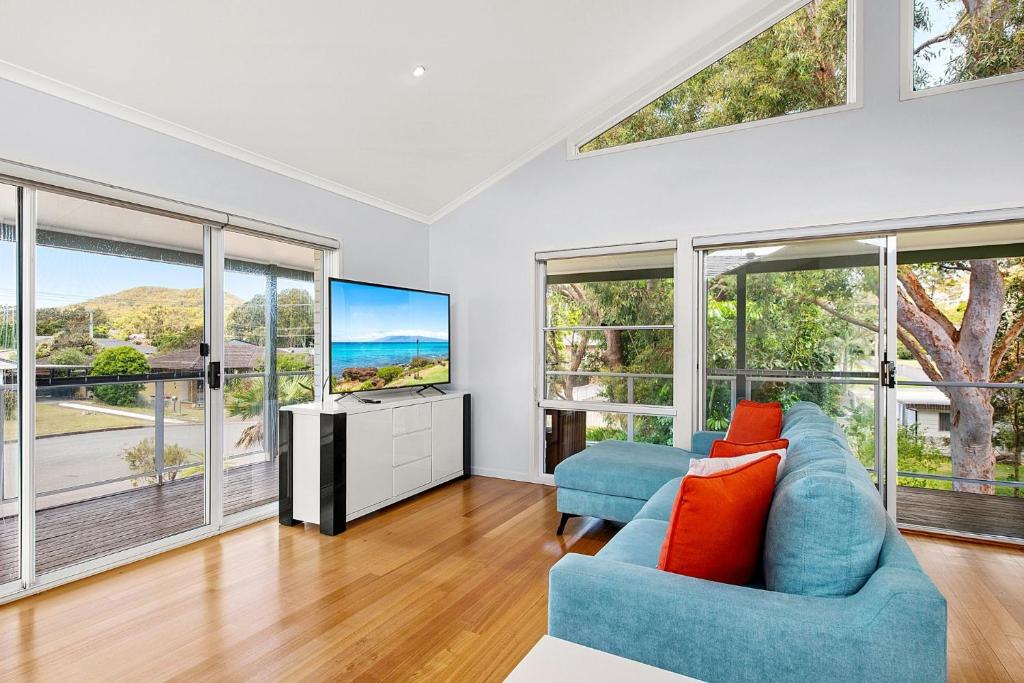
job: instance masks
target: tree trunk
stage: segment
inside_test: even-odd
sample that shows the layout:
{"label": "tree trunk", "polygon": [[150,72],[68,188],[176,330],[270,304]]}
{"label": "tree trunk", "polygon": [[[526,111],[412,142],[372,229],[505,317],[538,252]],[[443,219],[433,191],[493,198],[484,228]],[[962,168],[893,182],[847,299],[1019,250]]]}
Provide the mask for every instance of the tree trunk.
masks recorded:
{"label": "tree trunk", "polygon": [[[953,475],[957,477],[994,480],[995,470],[995,452],[992,446],[992,435],[994,412],[991,402],[992,390],[977,388],[947,388],[951,406],[951,450]],[[959,491],[994,495],[994,485],[954,481],[952,489]]]}
{"label": "tree trunk", "polygon": [[604,330],[604,334],[606,339],[606,350],[604,356],[610,372],[620,372],[624,366],[623,351],[621,336],[621,330]]}

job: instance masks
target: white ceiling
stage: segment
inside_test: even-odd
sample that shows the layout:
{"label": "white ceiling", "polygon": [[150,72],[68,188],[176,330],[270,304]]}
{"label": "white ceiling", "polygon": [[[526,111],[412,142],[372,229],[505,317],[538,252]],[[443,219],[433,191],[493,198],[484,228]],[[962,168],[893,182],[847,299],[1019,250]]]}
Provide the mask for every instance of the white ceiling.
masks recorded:
{"label": "white ceiling", "polygon": [[[263,0],[140,2],[136,0],[6,0],[1,3],[0,75],[80,102],[378,206],[427,221],[653,79],[733,27],[741,32],[751,17],[783,4],[782,0],[562,0],[450,0],[443,2],[305,0],[298,2]],[[409,72],[418,63],[428,68],[419,81]]]}

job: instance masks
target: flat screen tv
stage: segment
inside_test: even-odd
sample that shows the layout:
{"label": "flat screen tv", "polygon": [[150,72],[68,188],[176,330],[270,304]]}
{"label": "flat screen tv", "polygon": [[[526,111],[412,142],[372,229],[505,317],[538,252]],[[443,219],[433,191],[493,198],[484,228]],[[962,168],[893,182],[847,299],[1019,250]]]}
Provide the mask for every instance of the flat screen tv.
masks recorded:
{"label": "flat screen tv", "polygon": [[450,335],[449,294],[396,287],[351,280],[331,278],[329,282],[330,392],[336,394],[371,391],[405,387],[422,387],[449,383],[451,376],[449,341]]}

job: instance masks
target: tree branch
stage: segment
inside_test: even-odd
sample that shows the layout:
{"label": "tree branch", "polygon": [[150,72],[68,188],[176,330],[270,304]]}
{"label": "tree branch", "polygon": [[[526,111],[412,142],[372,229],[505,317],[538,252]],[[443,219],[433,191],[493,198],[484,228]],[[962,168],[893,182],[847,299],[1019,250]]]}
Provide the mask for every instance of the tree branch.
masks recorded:
{"label": "tree branch", "polygon": [[[942,381],[942,376],[932,360],[910,332],[898,325],[897,330],[897,337],[911,353],[930,380],[937,382]],[[878,326],[871,322],[858,319],[840,312],[833,306],[817,298],[806,298],[826,312],[840,319],[872,332],[878,333]]]}
{"label": "tree branch", "polygon": [[995,376],[1003,362],[1008,351],[1024,330],[1024,314],[1022,314],[1008,329],[992,353],[992,358],[990,366],[990,375]]}
{"label": "tree branch", "polygon": [[898,279],[910,297],[921,311],[940,325],[952,342],[958,341],[960,333],[950,320],[936,307],[924,288],[920,281],[909,266],[902,266],[897,269]]}
{"label": "tree branch", "polygon": [[[902,327],[898,326],[897,335],[899,339],[911,353],[928,378],[934,382],[941,382],[943,378],[932,360],[927,353],[910,333]],[[941,390],[945,391],[941,386]]]}
{"label": "tree branch", "polygon": [[942,377],[948,381],[978,381],[970,373],[957,347],[949,338],[937,322],[923,313],[909,297],[903,289],[899,289],[897,293],[899,300],[897,308],[898,322],[920,345],[941,372]]}
{"label": "tree branch", "polygon": [[963,23],[970,13],[970,9],[965,2],[965,12],[959,19],[956,24],[945,33],[933,37],[925,41],[914,49],[913,55],[916,55],[925,49],[934,45],[951,39],[961,28]]}

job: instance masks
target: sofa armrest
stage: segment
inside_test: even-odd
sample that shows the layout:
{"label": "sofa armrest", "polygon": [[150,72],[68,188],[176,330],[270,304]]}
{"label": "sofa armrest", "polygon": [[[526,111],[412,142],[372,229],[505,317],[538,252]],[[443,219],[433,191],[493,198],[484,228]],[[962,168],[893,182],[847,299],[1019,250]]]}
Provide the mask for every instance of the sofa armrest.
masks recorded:
{"label": "sofa armrest", "polygon": [[922,573],[905,569],[880,569],[858,594],[844,598],[816,598],[717,583],[596,557],[568,554],[550,570],[549,633],[553,636],[708,681],[819,680],[873,680],[940,681],[946,678],[946,606],[943,598]]}
{"label": "sofa armrest", "polygon": [[690,450],[693,453],[700,455],[707,455],[710,451],[713,441],[725,438],[726,433],[718,431],[697,431],[692,436]]}

